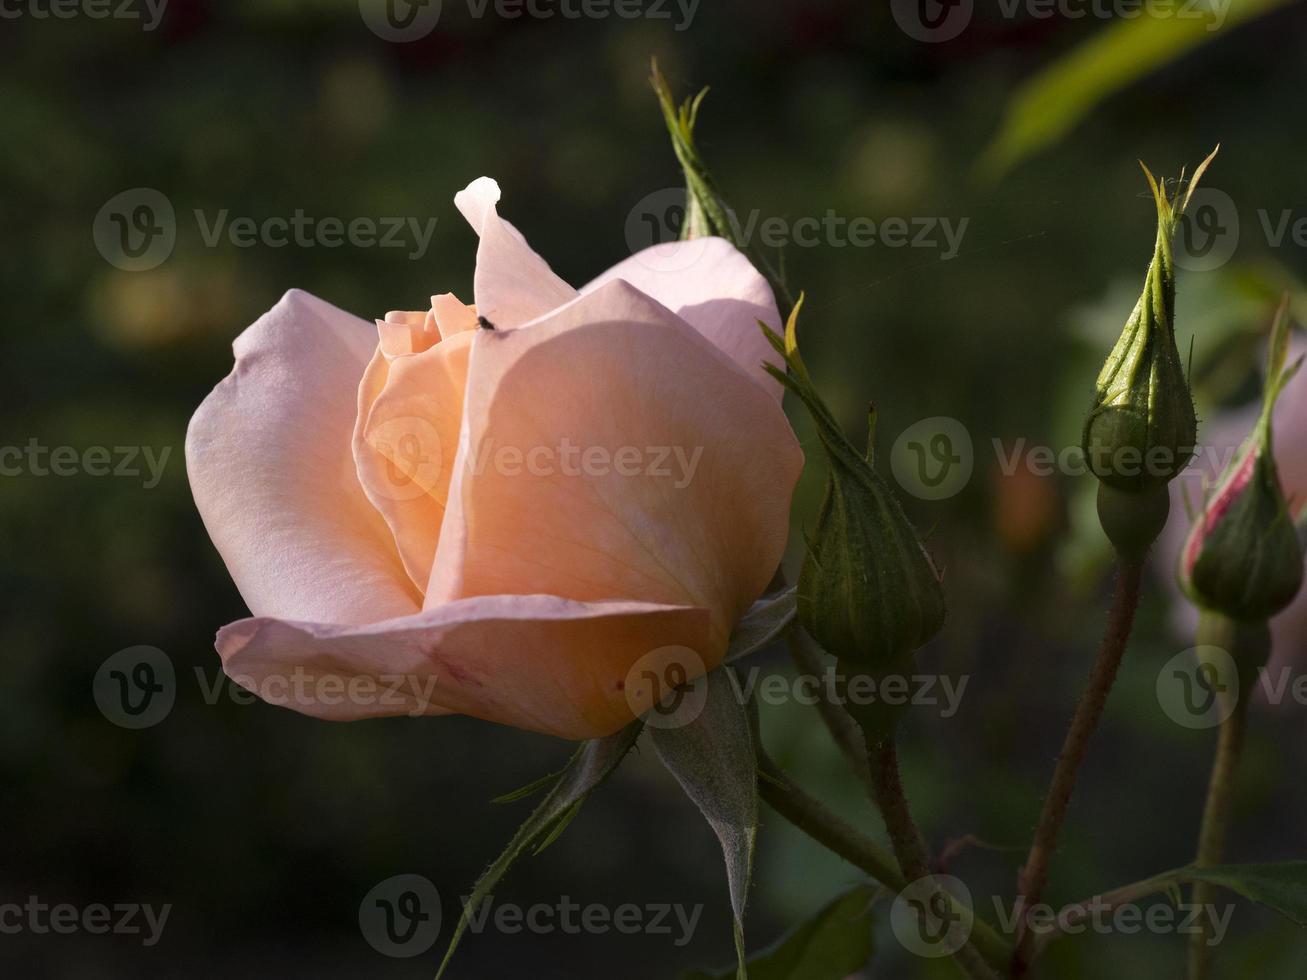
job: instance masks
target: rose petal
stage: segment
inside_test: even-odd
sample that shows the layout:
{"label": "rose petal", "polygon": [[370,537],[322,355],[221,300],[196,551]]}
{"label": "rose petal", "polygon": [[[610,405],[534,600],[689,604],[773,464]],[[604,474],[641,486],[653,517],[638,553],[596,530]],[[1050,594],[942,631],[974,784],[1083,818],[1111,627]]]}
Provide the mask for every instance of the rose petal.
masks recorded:
{"label": "rose petal", "polygon": [[234,369],[203,402],[191,420],[186,441],[187,469],[196,503],[210,535],[251,611],[257,615],[348,624],[364,623],[410,614],[418,608],[419,594],[405,575],[385,524],[361,491],[349,449],[360,380],[377,343],[373,326],[306,293],[294,289],[234,342]]}
{"label": "rose petal", "polygon": [[447,293],[431,296],[431,309],[442,339],[448,339],[460,332],[475,329],[478,325],[476,309],[460,302],[454,294]]}
{"label": "rose petal", "polygon": [[390,360],[377,369],[375,359],[360,390],[358,416],[353,439],[353,452],[360,482],[368,498],[389,526],[405,569],[417,588],[424,589],[431,572],[460,430],[469,351],[474,333],[461,331],[422,353]]}
{"label": "rose petal", "polygon": [[[803,460],[796,438],[777,402],[702,335],[625,281],[615,280],[520,331],[478,331],[473,345],[462,434],[426,607],[466,596],[513,593],[545,593],[585,601],[620,598],[710,608],[714,619],[708,666],[721,656],[732,624],[762,592],[778,564],[787,539],[790,500]],[[606,454],[607,468],[584,462]]]}
{"label": "rose petal", "polygon": [[576,297],[578,292],[555,275],[544,260],[530,248],[521,234],[510,224],[498,216],[496,205],[501,196],[498,184],[490,178],[480,177],[455,196],[455,204],[480,238],[474,280],[475,303],[479,313],[500,329],[514,328],[546,314]]}
{"label": "rose petal", "polygon": [[597,737],[615,732],[648,705],[625,683],[635,666],[669,648],[682,663],[693,663],[704,640],[708,618],[706,610],[627,602],[586,604],[537,595],[483,597],[452,603],[417,614],[368,625],[349,627],[264,618],[241,620],[220,630],[216,644],[228,676],[267,701],[327,720],[455,712],[570,739]]}
{"label": "rose petal", "polygon": [[782,386],[761,367],[764,361],[783,368],[782,361],[768,343],[757,325],[760,320],[779,332],[781,322],[773,292],[765,277],[755,269],[746,256],[725,239],[714,237],[651,246],[626,259],[581,288],[584,294],[616,279],[622,279],[680,316],[721,349],[779,400],[783,392]]}
{"label": "rose petal", "polygon": [[[1283,488],[1287,498],[1300,507],[1307,498],[1307,372],[1300,371],[1287,384],[1276,403],[1273,420],[1273,434],[1276,459]],[[1297,333],[1291,344],[1287,362],[1291,365],[1307,354],[1307,340]]]}
{"label": "rose petal", "polygon": [[428,349],[440,340],[432,311],[393,311],[387,313],[385,319],[376,321],[380,350],[388,358],[410,355]]}

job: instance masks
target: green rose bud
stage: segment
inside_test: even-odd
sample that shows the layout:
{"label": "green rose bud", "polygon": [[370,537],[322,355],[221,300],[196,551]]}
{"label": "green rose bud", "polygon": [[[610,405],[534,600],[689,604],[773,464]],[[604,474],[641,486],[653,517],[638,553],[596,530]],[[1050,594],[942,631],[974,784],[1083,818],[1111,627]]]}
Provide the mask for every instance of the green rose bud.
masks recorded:
{"label": "green rose bud", "polygon": [[1197,431],[1195,409],[1174,334],[1175,282],[1172,239],[1190,198],[1216,151],[1196,171],[1184,196],[1169,197],[1145,165],[1144,169],[1158,209],[1158,228],[1153,258],[1147,272],[1143,292],[1097,379],[1095,399],[1083,430],[1083,446],[1090,469],[1108,487],[1126,493],[1144,493],[1162,488],[1185,468],[1194,453]]}
{"label": "green rose bud", "polygon": [[1299,592],[1303,581],[1303,554],[1295,523],[1281,487],[1272,445],[1272,415],[1278,396],[1300,367],[1302,359],[1286,367],[1289,344],[1288,300],[1286,296],[1273,326],[1263,404],[1257,424],[1219,481],[1194,524],[1181,555],[1179,575],[1182,586],[1197,605],[1240,621],[1264,620],[1285,608]]}
{"label": "green rose bud", "polygon": [[853,672],[882,673],[906,669],[913,652],[937,633],[945,620],[945,599],[939,575],[922,542],[888,485],[873,467],[874,411],[871,416],[868,452],[865,457],[852,445],[819,395],[798,352],[795,332],[802,296],[787,322],[784,339],[763,326],[765,334],[789,367],[788,372],[769,366],[768,370],[804,402],[814,419],[830,468],[823,501],[798,583],[798,617],[812,637]]}
{"label": "green rose bud", "polygon": [[674,151],[686,178],[686,213],[680,229],[680,236],[683,240],[716,235],[725,238],[743,250],[743,245],[733,232],[725,204],[716,189],[696,146],[694,132],[700,107],[708,89],[703,89],[695,96],[678,105],[665,78],[654,59],[651,63],[651,83],[659,102],[672,142]]}
{"label": "green rose bud", "polygon": [[686,181],[686,198],[685,213],[679,229],[679,237],[684,240],[714,236],[724,238],[749,256],[755,267],[765,275],[784,308],[794,301],[781,270],[773,266],[766,256],[743,240],[724,198],[718,190],[696,144],[695,133],[699,112],[708,89],[702,89],[695,96],[678,103],[654,59],[651,64],[650,81],[659,102],[674,151]]}

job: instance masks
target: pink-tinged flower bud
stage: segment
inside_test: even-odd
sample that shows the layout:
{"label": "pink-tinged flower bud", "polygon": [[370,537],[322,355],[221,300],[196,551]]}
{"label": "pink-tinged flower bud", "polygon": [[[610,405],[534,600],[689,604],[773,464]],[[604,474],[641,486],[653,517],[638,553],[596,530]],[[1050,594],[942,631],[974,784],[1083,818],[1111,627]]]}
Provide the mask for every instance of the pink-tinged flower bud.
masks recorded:
{"label": "pink-tinged flower bud", "polygon": [[1302,359],[1286,367],[1289,344],[1288,302],[1286,297],[1273,327],[1262,411],[1254,428],[1208,498],[1181,552],[1179,574],[1182,587],[1198,606],[1243,621],[1266,619],[1285,608],[1299,592],[1303,581],[1303,552],[1292,512],[1283,492],[1272,447],[1272,415],[1277,398],[1302,364]]}

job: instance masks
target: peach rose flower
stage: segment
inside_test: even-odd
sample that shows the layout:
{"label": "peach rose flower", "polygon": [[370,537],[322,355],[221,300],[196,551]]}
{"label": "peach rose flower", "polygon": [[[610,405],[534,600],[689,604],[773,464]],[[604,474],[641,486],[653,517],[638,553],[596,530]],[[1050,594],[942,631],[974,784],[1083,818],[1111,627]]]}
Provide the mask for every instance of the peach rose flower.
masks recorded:
{"label": "peach rose flower", "polygon": [[756,324],[780,322],[770,286],[741,253],[721,238],[655,246],[624,261],[577,291],[559,278],[497,210],[499,185],[481,177],[454,198],[479,238],[472,308],[449,294],[434,296],[429,311],[389,314],[375,326],[295,289],[235,340],[235,367],[196,410],[186,437],[187,468],[197,507],[253,617],[223,627],[215,643],[228,675],[266,700],[333,721],[383,715],[460,713],[576,740],[612,733],[649,705],[627,689],[632,667],[665,649],[691,650],[706,670],[721,663],[734,624],[765,589],[785,549],[791,498],[804,458],[762,361],[776,358]]}
{"label": "peach rose flower", "polygon": [[[1177,579],[1180,555],[1192,524],[1186,507],[1185,495],[1194,510],[1202,506],[1205,490],[1216,485],[1225,466],[1254,427],[1261,409],[1260,397],[1250,405],[1218,414],[1200,429],[1200,454],[1171,487],[1172,509],[1170,519],[1158,543],[1157,569],[1177,595],[1172,618],[1180,638],[1192,644],[1199,617],[1196,608],[1180,594]],[[1293,379],[1283,391],[1275,407],[1273,419],[1274,451],[1283,491],[1294,514],[1301,514],[1307,499],[1307,388],[1300,377]],[[1277,669],[1287,665],[1307,666],[1307,588],[1303,589],[1289,606],[1271,619],[1272,645],[1271,669]],[[1307,354],[1307,342],[1296,336],[1290,348],[1287,364]]]}

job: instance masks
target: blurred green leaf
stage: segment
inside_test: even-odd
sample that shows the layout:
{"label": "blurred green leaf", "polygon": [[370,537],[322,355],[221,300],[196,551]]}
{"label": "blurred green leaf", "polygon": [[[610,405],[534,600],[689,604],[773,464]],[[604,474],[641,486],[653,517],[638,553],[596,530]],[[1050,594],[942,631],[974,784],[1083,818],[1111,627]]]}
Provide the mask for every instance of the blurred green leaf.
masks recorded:
{"label": "blurred green leaf", "polygon": [[[1056,142],[1107,97],[1198,47],[1251,20],[1288,4],[1293,0],[1230,0],[1228,10],[1217,3],[1207,7],[1184,8],[1186,16],[1148,11],[1135,19],[1119,20],[1032,78],[1011,97],[1000,130],[982,156],[978,167],[983,177],[997,179],[1026,157]],[[1163,6],[1176,10],[1175,4],[1162,2]],[[1149,7],[1158,5],[1158,0],[1150,0]]]}
{"label": "blurred green leaf", "polygon": [[[752,980],[840,980],[865,967],[873,956],[874,946],[869,910],[876,891],[873,886],[864,884],[856,887],[832,900],[809,919],[797,926],[775,944],[749,958],[748,967]],[[729,980],[734,970],[714,972],[692,970],[682,974],[682,980]]]}
{"label": "blurred green leaf", "polygon": [[1228,865],[1200,868],[1192,866],[1180,869],[1161,877],[1184,882],[1203,881],[1223,887],[1277,912],[1300,926],[1307,926],[1307,861],[1299,860],[1264,864]]}

